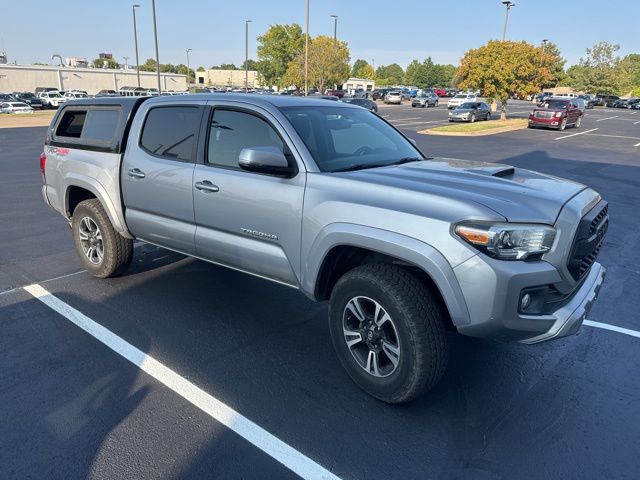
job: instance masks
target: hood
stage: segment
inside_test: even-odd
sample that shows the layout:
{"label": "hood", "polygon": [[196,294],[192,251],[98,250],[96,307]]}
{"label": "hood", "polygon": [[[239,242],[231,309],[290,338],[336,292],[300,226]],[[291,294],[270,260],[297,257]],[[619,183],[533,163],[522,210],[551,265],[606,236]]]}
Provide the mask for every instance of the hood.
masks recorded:
{"label": "hood", "polygon": [[512,222],[529,222],[553,224],[562,208],[567,201],[586,188],[584,185],[567,180],[507,165],[445,158],[436,159],[402,165],[369,169],[345,173],[351,178],[378,185],[404,189],[481,204],[496,212]]}

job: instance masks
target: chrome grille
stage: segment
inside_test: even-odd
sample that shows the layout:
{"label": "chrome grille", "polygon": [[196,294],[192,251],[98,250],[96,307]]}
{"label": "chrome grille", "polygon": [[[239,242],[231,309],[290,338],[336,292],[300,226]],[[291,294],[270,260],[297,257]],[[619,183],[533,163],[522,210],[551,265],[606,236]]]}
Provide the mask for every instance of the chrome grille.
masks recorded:
{"label": "chrome grille", "polygon": [[547,119],[548,118],[552,118],[554,114],[554,112],[540,111],[535,111],[534,113],[534,117],[537,118],[543,118]]}

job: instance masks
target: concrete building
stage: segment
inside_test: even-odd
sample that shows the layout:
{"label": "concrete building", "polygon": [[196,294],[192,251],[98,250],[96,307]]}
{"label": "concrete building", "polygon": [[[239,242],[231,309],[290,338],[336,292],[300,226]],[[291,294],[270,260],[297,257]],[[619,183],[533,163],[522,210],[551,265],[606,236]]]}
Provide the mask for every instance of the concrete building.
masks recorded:
{"label": "concrete building", "polygon": [[[231,70],[207,69],[207,70],[195,72],[195,78],[196,86],[209,86],[219,88],[245,88],[245,70]],[[261,86],[258,80],[258,71],[248,70],[248,84],[249,88],[256,88]]]}
{"label": "concrete building", "polygon": [[[28,91],[33,93],[36,87],[52,87],[61,90],[79,89],[94,94],[101,90],[117,90],[125,86],[137,86],[136,70],[123,70],[48,66],[0,65],[0,92]],[[187,90],[186,75],[167,73],[161,73],[161,86],[163,90],[183,91]],[[140,83],[143,88],[157,88],[157,78],[155,72],[140,72]]]}
{"label": "concrete building", "polygon": [[342,89],[347,92],[352,94],[355,89],[360,88],[364,89],[366,92],[370,92],[375,89],[375,82],[374,80],[358,78],[350,78],[343,84]]}

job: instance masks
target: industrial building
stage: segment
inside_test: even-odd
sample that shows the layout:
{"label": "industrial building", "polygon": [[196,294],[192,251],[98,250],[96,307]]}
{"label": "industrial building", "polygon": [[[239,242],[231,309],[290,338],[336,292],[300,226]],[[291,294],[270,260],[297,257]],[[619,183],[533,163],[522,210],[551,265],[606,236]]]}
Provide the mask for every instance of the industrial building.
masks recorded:
{"label": "industrial building", "polygon": [[[58,66],[14,65],[0,64],[0,92],[35,91],[36,87],[52,87],[61,90],[69,90],[76,89],[85,91],[90,94],[95,94],[101,90],[119,90],[125,86],[138,86],[136,70],[85,68],[78,68]],[[186,75],[170,73],[161,73],[161,90],[183,91],[187,90],[187,84]],[[140,86],[144,88],[157,88],[157,77],[155,72],[144,72],[140,71]]]}

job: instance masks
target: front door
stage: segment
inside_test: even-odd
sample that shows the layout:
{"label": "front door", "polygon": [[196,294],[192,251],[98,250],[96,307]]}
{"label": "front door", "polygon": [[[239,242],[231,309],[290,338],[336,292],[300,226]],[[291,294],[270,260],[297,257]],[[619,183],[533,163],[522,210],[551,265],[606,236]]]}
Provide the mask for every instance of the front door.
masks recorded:
{"label": "front door", "polygon": [[[287,137],[281,126],[268,112],[260,110],[239,109],[228,106],[215,106],[210,114],[203,163],[196,165],[194,176],[194,204],[196,223],[196,250],[198,256],[237,269],[291,285],[298,285],[298,276],[300,269],[300,244],[303,200],[306,176],[301,162],[296,161],[283,139]],[[295,163],[300,170],[292,179],[241,170],[238,161],[242,148],[276,146],[286,154],[290,162]]]}
{"label": "front door", "polygon": [[126,221],[129,231],[136,237],[161,246],[186,253],[195,253],[195,225],[192,187],[197,141],[204,105],[189,103],[182,105],[154,106],[139,114],[145,115],[140,138],[130,139],[121,170],[121,181]]}

